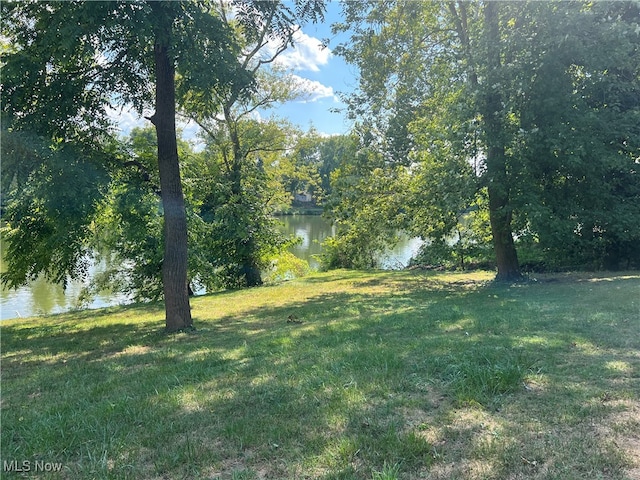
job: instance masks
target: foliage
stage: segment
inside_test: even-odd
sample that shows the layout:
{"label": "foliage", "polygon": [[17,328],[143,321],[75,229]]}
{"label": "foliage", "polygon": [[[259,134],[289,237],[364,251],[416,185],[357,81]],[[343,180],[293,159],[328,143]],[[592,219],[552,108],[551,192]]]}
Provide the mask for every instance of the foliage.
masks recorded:
{"label": "foliage", "polygon": [[464,223],[460,223],[453,238],[441,240],[427,240],[420,247],[418,252],[410,261],[408,267],[413,268],[440,269],[454,270],[489,269],[495,268],[495,262],[491,245],[490,239],[479,237],[478,232],[483,230],[488,232],[488,218],[483,222],[483,226],[475,226],[465,225],[466,222],[476,223],[478,219],[478,211],[462,218]]}
{"label": "foliage", "polygon": [[[443,239],[455,237],[464,214],[479,207],[488,212],[499,271],[516,272],[517,259],[508,252],[514,236],[523,244],[535,244],[549,265],[587,265],[596,268],[637,264],[638,218],[638,138],[638,37],[640,33],[638,6],[632,3],[535,2],[470,4],[466,2],[363,2],[344,5],[345,22],[333,28],[352,32],[351,40],[335,50],[360,69],[359,88],[349,99],[349,113],[367,127],[359,130],[361,141],[376,151],[383,162],[372,163],[359,173],[374,183],[376,169],[385,169],[390,173],[401,164],[412,181],[406,183],[407,201],[403,208],[413,232],[432,242],[428,248],[448,258],[455,250]],[[485,234],[479,230],[469,246],[483,248]],[[352,236],[365,236],[354,219]],[[388,211],[380,217],[395,219]]]}
{"label": "foliage", "polygon": [[[323,243],[322,267],[326,269],[339,268],[375,268],[380,253],[397,242],[398,231],[406,226],[406,186],[408,179],[405,169],[401,166],[385,168],[380,153],[373,148],[361,144],[358,150],[353,149],[353,156],[343,157],[341,165],[331,173],[331,193],[326,206],[337,229],[335,237],[329,238]],[[374,168],[375,164],[382,167]]]}
{"label": "foliage", "polygon": [[272,258],[284,250],[287,244],[279,230],[277,220],[272,216],[273,206],[266,200],[272,192],[267,190],[264,170],[258,165],[247,162],[243,165],[241,182],[238,186],[228,172],[223,172],[216,183],[214,189],[209,189],[202,205],[202,216],[208,230],[207,255],[211,260],[219,285],[228,288],[236,288],[244,286],[254,286],[262,282],[261,272],[269,266]]}
{"label": "foliage", "polygon": [[[200,152],[195,152],[189,143],[180,139],[179,146],[188,219],[189,249],[189,280],[192,291],[201,290],[214,291],[224,288],[236,288],[244,286],[241,259],[247,256],[246,252],[238,249],[235,238],[251,238],[259,252],[257,267],[272,281],[308,273],[309,265],[288,255],[285,250],[292,242],[282,235],[277,220],[272,217],[272,211],[284,201],[278,177],[280,169],[269,164],[281,158],[268,151],[265,157],[266,163],[261,167],[243,171],[242,201],[251,203],[241,204],[231,195],[229,175],[218,149],[209,147]],[[162,237],[162,205],[158,192],[158,179],[152,168],[155,160],[156,136],[153,128],[134,128],[128,141],[128,160],[126,167],[113,176],[110,191],[95,222],[95,243],[99,256],[104,256],[109,268],[93,282],[90,291],[97,292],[107,287],[127,293],[136,300],[158,300],[162,294],[161,270],[163,250]],[[267,142],[266,131],[283,140],[288,135],[277,124],[257,123],[253,124],[257,137]],[[250,168],[252,164],[246,163],[244,168]]]}
{"label": "foliage", "polygon": [[[640,27],[638,6],[632,3],[597,4],[579,11],[568,5],[560,4],[547,28],[528,35],[535,36],[536,48],[544,49],[538,75],[526,85],[516,76],[523,88],[520,107],[520,129],[514,149],[519,156],[520,182],[527,182],[528,188],[518,188],[516,201],[527,222],[526,226],[550,264],[574,267],[615,268],[640,264],[636,246],[640,236],[638,221],[640,214],[640,178],[638,174],[638,159],[640,155],[640,96],[640,71],[638,64]],[[575,34],[557,42],[565,30],[562,22],[569,22]],[[550,16],[549,12],[539,8],[540,16]]]}
{"label": "foliage", "polygon": [[276,221],[272,216],[275,211],[283,209],[291,201],[284,188],[282,176],[289,170],[289,161],[285,154],[292,128],[282,122],[271,121],[261,122],[245,118],[241,115],[236,118],[230,113],[224,122],[213,122],[205,127],[207,145],[202,156],[201,169],[193,171],[192,183],[197,186],[199,201],[196,213],[204,223],[202,227],[207,231],[204,241],[207,251],[202,251],[202,256],[208,258],[213,268],[205,284],[236,288],[242,286],[253,286],[262,283],[261,272],[268,268],[272,257],[282,252],[286,244]]}
{"label": "foliage", "polygon": [[42,273],[55,281],[66,284],[67,277],[76,278],[84,276],[88,262],[88,251],[86,240],[90,234],[89,226],[110,182],[107,167],[120,154],[112,143],[101,144],[100,139],[95,139],[92,145],[68,144],[60,142],[52,147],[43,137],[12,130],[3,132],[2,153],[6,170],[2,177],[10,185],[4,192],[10,199],[2,219],[6,223],[2,230],[6,258],[10,267],[2,276],[2,282],[9,287],[16,287]]}
{"label": "foliage", "polygon": [[[311,273],[311,269],[308,262],[295,256],[294,254],[289,251],[283,251],[271,259],[269,268],[266,279],[271,282],[276,282],[303,277]],[[288,244],[290,246],[296,243],[297,240],[294,240]]]}
{"label": "foliage", "polygon": [[331,181],[331,174],[343,164],[348,163],[355,155],[356,140],[350,135],[340,135],[325,137],[312,129],[298,138],[290,156],[294,166],[294,170],[287,180],[287,189],[293,196],[297,193],[307,193],[311,194],[316,204],[322,204],[327,201],[332,192]]}
{"label": "foliage", "polygon": [[[98,257],[107,256],[107,264],[111,266],[95,280],[91,290],[98,291],[107,286],[126,293],[136,300],[157,300],[162,298],[162,264],[164,252],[163,227],[163,208],[156,165],[157,142],[155,128],[133,128],[125,147],[127,151],[127,160],[120,169],[112,172],[111,187],[104,200],[103,206],[94,222],[94,234],[93,245],[95,245]],[[180,141],[180,158],[187,159],[191,153],[188,143]]]}
{"label": "foliage", "polygon": [[[283,251],[286,244],[272,216],[275,204],[280,207],[291,200],[284,196],[282,187],[273,171],[282,170],[288,162],[283,153],[291,146],[287,135],[292,129],[274,120],[261,122],[252,118],[258,109],[265,110],[301,94],[290,74],[270,66],[293,40],[293,36],[299,26],[294,24],[322,17],[323,3],[316,0],[297,1],[295,12],[279,2],[266,2],[259,4],[241,1],[234,5],[238,11],[230,11],[221,3],[218,12],[226,26],[234,31],[242,49],[240,60],[242,67],[252,72],[258,80],[256,88],[241,95],[234,91],[207,93],[192,96],[183,106],[184,113],[201,127],[208,150],[207,160],[218,174],[214,188],[208,188],[203,198],[201,209],[202,218],[210,232],[209,253],[216,276],[225,288],[262,285],[262,271],[268,267],[272,258]],[[279,45],[271,52],[270,40]]]}
{"label": "foliage", "polygon": [[[395,213],[387,211],[379,216],[378,222],[390,221],[388,229],[400,228],[426,240],[432,251],[438,246],[443,250],[454,251],[446,246],[455,235],[462,233],[461,222],[463,215],[475,206],[488,204],[479,201],[483,193],[479,179],[481,171],[476,164],[474,169],[469,158],[479,158],[481,146],[481,132],[477,110],[477,94],[468,74],[470,58],[464,40],[455,36],[465,32],[456,29],[455,18],[446,5],[438,3],[401,2],[393,5],[370,2],[361,8],[345,4],[346,23],[335,28],[354,31],[351,42],[336,48],[338,52],[361,69],[359,89],[349,100],[349,113],[362,122],[358,132],[363,146],[376,153],[377,161],[360,165],[358,173],[364,183],[376,183],[376,176],[369,172],[381,170],[398,179],[393,191],[402,193],[403,201],[398,204],[383,191],[379,202],[388,207],[399,205]],[[351,236],[363,238],[367,233],[359,229],[355,220],[351,225]],[[464,264],[463,243],[467,236],[459,235],[459,263]],[[357,216],[359,209],[352,206],[346,209]],[[341,202],[354,201],[349,197],[344,197]],[[363,202],[372,203],[368,196]]]}
{"label": "foliage", "polygon": [[296,195],[310,194],[315,204],[321,203],[323,199],[324,195],[319,174],[319,168],[322,162],[319,156],[319,149],[322,139],[315,130],[311,130],[302,134],[298,135],[288,155],[290,166],[289,172],[285,172],[283,180],[284,186],[291,198],[295,199]]}
{"label": "foliage", "polygon": [[[47,2],[4,2],[2,6],[3,24],[2,33],[14,46],[3,51],[3,117],[7,118],[12,129],[36,134],[53,147],[62,144],[67,148],[78,149],[83,145],[94,146],[81,152],[98,165],[103,161],[102,138],[110,134],[109,110],[116,106],[132,105],[140,114],[147,107],[156,111],[148,118],[158,131],[157,159],[163,207],[163,253],[161,266],[167,330],[192,327],[187,290],[187,227],[176,145],[175,115],[176,99],[175,72],[181,76],[178,99],[188,90],[198,92],[207,89],[233,90],[238,94],[251,84],[252,76],[237,61],[238,48],[231,31],[211,11],[209,2]],[[29,262],[28,255],[7,257],[9,270],[15,274],[11,284],[16,285],[39,273],[60,281],[67,274],[74,275],[88,247],[90,226],[98,212],[98,201],[92,201],[75,219],[72,241],[65,242],[50,229],[41,232],[46,239],[46,253],[27,270],[18,262]],[[17,248],[17,240],[24,240],[23,249],[35,253],[37,245],[29,244],[31,237],[24,231],[14,234],[9,248]],[[103,167],[105,172],[119,169],[123,159]],[[73,163],[60,168],[61,177],[73,172]],[[52,190],[43,187],[37,196],[47,197]],[[108,191],[96,188],[95,200]],[[54,188],[64,188],[64,183],[57,183]],[[58,220],[53,216],[38,221]],[[53,270],[46,264],[59,263]]]}

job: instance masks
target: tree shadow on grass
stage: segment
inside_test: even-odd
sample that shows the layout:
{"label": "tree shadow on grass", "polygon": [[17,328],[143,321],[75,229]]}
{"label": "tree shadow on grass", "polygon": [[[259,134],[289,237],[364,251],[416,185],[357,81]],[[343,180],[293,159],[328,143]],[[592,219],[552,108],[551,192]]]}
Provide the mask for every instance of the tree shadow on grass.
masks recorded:
{"label": "tree shadow on grass", "polygon": [[[25,323],[16,322],[2,326],[2,342],[4,362],[9,362],[18,357],[12,352],[19,352],[20,363],[37,362],[44,364],[55,364],[62,361],[77,360],[90,360],[111,354],[132,345],[152,344],[162,339],[163,306],[158,304],[144,304],[132,306],[114,307],[98,310],[88,310],[51,316]],[[158,317],[158,322],[140,322],[137,317]],[[112,323],[110,319],[115,315],[120,318]]]}
{"label": "tree shadow on grass", "polygon": [[[489,478],[542,478],[550,470],[565,478],[622,478],[623,461],[607,449],[607,438],[599,438],[604,448],[593,444],[594,424],[626,411],[625,396],[638,392],[639,363],[632,334],[639,324],[635,319],[601,327],[605,306],[591,301],[607,293],[569,284],[559,291],[557,285],[431,287],[418,279],[401,280],[389,274],[393,288],[378,290],[388,284],[365,280],[357,291],[328,293],[278,306],[247,307],[232,315],[195,319],[200,329],[193,334],[163,335],[154,323],[95,326],[84,331],[42,330],[37,335],[17,329],[3,330],[3,347],[9,345],[9,363],[2,366],[12,383],[3,391],[3,459],[13,452],[49,452],[53,457],[66,459],[81,477],[96,467],[103,477],[149,476],[231,478],[234,471],[259,471],[274,478],[369,478],[389,465],[398,465],[398,471],[405,476],[427,474],[455,461],[461,466],[450,475],[466,476],[464,470],[483,460]],[[75,438],[61,437],[61,430],[44,428],[63,412],[62,426],[74,424]],[[53,363],[31,364],[28,352],[49,348]],[[107,450],[112,465],[88,461],[83,450],[98,458],[102,448]],[[499,376],[512,366],[516,373],[502,388]],[[16,418],[32,408],[27,427]],[[109,442],[96,440],[97,430],[110,433]],[[29,439],[43,428],[47,433],[36,443]],[[602,334],[613,327],[625,340]],[[124,461],[125,452],[137,452],[138,459]],[[578,295],[585,305],[567,302]],[[291,314],[303,323],[287,322]],[[20,364],[20,376],[11,373]],[[77,425],[78,416],[89,421]]]}

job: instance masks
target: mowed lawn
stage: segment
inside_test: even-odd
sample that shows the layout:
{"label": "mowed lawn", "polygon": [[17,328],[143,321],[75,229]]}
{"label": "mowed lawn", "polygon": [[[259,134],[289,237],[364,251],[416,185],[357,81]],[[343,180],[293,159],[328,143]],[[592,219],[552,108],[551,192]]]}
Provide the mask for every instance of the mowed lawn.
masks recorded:
{"label": "mowed lawn", "polygon": [[640,274],[548,274],[517,285],[494,285],[492,273],[366,272],[335,271],[267,287],[209,295],[191,300],[197,331],[172,335],[162,333],[164,311],[160,304],[116,308],[2,322],[2,478],[147,479],[640,479]]}

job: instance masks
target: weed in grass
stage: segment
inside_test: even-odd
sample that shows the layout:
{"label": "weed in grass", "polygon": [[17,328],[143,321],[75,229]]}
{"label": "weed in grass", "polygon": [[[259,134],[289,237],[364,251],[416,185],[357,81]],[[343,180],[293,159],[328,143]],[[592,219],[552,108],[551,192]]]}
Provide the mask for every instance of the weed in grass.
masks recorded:
{"label": "weed in grass", "polygon": [[234,470],[231,475],[231,480],[254,480],[258,478],[259,478],[257,474],[254,470],[250,469],[246,469],[248,470]]}
{"label": "weed in grass", "polygon": [[352,480],[361,478],[356,473],[353,467],[347,467],[338,471],[330,472],[322,476],[322,480]]}
{"label": "weed in grass", "polygon": [[459,357],[449,357],[447,363],[446,374],[448,378],[449,388],[455,398],[462,403],[468,402],[482,405],[488,408],[494,408],[498,406],[501,399],[504,395],[516,392],[523,389],[523,382],[526,374],[532,370],[532,364],[524,359],[522,353],[501,347],[484,346],[471,349]]}
{"label": "weed in grass", "polygon": [[392,469],[390,465],[399,472],[408,472],[413,470],[418,466],[428,465],[432,460],[432,448],[425,438],[412,431],[404,432],[399,423],[400,419],[392,417],[383,406],[379,411],[369,411],[366,416],[352,415],[351,420],[345,429],[345,435],[337,442],[331,441],[331,447],[326,453],[330,455],[332,468],[343,469],[350,467],[358,474],[357,478],[361,478],[367,472],[373,473]]}
{"label": "weed in grass", "polygon": [[398,480],[401,472],[398,464],[394,464],[392,465],[385,462],[381,471],[374,471],[372,476],[372,480]]}

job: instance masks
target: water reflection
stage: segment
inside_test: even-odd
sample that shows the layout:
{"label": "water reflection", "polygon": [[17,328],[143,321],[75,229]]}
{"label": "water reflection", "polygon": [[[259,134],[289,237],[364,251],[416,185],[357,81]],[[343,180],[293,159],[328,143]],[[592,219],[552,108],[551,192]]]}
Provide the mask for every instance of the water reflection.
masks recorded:
{"label": "water reflection", "polygon": [[327,238],[335,234],[335,229],[328,220],[318,215],[296,215],[292,216],[285,216],[280,218],[284,225],[283,229],[286,234],[294,235],[300,238],[300,242],[291,248],[292,253],[298,257],[307,261],[312,268],[316,269],[319,265],[317,257],[322,251],[321,243]]}
{"label": "water reflection", "polygon": [[407,266],[412,257],[416,255],[424,242],[421,239],[405,235],[401,235],[398,243],[394,248],[382,255],[380,260],[381,268],[388,270],[397,270],[402,269]]}
{"label": "water reflection", "polygon": [[[65,312],[77,308],[98,308],[126,303],[130,300],[124,295],[117,294],[107,291],[101,292],[96,296],[88,301],[83,301],[83,291],[88,284],[89,280],[70,280],[65,290],[62,285],[48,281],[41,276],[26,285],[15,289],[0,288],[0,319],[7,319]],[[104,263],[91,263],[88,270],[89,277],[107,268]],[[0,256],[0,271],[4,272],[6,268],[4,257],[4,250]]]}

